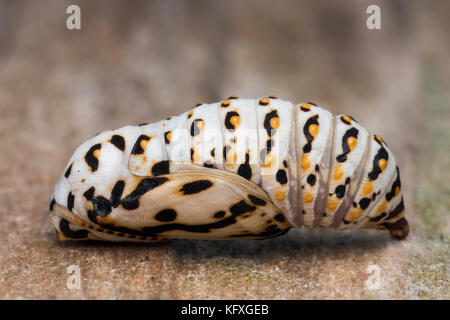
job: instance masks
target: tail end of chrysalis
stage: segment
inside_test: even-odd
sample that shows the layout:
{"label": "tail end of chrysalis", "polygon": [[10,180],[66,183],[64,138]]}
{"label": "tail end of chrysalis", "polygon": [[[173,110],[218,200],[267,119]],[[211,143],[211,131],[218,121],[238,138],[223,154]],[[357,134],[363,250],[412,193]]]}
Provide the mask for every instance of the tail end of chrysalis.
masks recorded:
{"label": "tail end of chrysalis", "polygon": [[390,234],[393,239],[398,240],[403,240],[408,236],[409,232],[409,225],[407,220],[403,217],[394,223],[385,223],[382,225],[388,229]]}

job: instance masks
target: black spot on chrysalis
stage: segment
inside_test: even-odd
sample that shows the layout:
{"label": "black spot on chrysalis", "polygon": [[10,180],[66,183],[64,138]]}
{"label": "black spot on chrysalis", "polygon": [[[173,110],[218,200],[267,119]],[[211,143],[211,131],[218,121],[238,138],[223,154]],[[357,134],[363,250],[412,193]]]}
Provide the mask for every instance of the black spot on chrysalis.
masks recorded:
{"label": "black spot on chrysalis", "polygon": [[67,169],[64,175],[67,179],[70,175],[72,167],[73,164],[70,164],[70,165]]}
{"label": "black spot on chrysalis", "polygon": [[164,137],[165,143],[166,145],[170,144],[171,140],[170,139],[170,135],[172,132],[170,131],[168,131],[164,133]]}
{"label": "black spot on chrysalis", "polygon": [[318,118],[319,120],[319,116],[317,113],[316,115],[309,118],[306,122],[303,128],[303,132],[307,140],[307,142],[304,146],[303,149],[304,153],[308,153],[310,152],[312,147],[311,145],[314,139],[314,136],[310,133],[309,129],[311,125],[319,125]]}
{"label": "black spot on chrysalis", "polygon": [[67,200],[67,207],[71,212],[74,206],[74,199],[75,199],[74,195],[70,192],[69,192]]}
{"label": "black spot on chrysalis", "polygon": [[195,119],[192,123],[191,125],[190,134],[193,137],[199,135],[202,130],[203,122],[203,120],[201,119]]}
{"label": "black spot on chrysalis", "polygon": [[267,113],[264,120],[263,125],[266,130],[269,137],[273,136],[277,131],[278,128],[276,128],[272,127],[271,122],[271,120],[275,118],[279,118],[278,111],[276,110],[271,110],[271,112]]}
{"label": "black spot on chrysalis", "polygon": [[63,218],[63,219],[60,220],[59,226],[61,233],[69,238],[76,239],[80,239],[87,238],[88,234],[88,231],[86,230],[71,230],[69,226],[69,221]]}
{"label": "black spot on chrysalis", "polygon": [[169,174],[170,170],[170,163],[168,160],[164,160],[156,163],[152,166],[152,174],[155,176],[167,174]]}
{"label": "black spot on chrysalis", "polygon": [[241,164],[238,169],[238,174],[244,178],[248,180],[250,180],[252,176],[252,172],[251,168],[249,164],[249,153],[246,153],[246,158],[245,163]]}
{"label": "black spot on chrysalis", "polygon": [[225,118],[225,126],[228,130],[233,131],[237,128],[236,127],[231,121],[232,117],[241,117],[238,115],[240,114],[235,111],[228,111]]}
{"label": "black spot on chrysalis", "polygon": [[136,189],[123,199],[122,198],[121,203],[122,207],[128,210],[133,210],[139,208],[139,200],[144,194],[161,185],[168,181],[168,178],[164,177],[153,177],[151,178],[146,178],[140,181]]}
{"label": "black spot on chrysalis", "polygon": [[241,200],[241,201],[237,203],[230,207],[230,211],[234,217],[242,214],[256,210],[256,207],[251,205],[250,205],[243,200]]}
{"label": "black spot on chrysalis", "polygon": [[54,206],[56,202],[54,198],[52,198],[52,199],[49,206],[49,210],[52,211],[53,211],[54,207]]}
{"label": "black spot on chrysalis", "polygon": [[94,154],[96,150],[100,150],[101,148],[101,144],[99,143],[97,144],[96,144],[89,149],[85,156],[85,160],[92,172],[96,171],[98,169],[98,165],[99,163],[98,159]]}
{"label": "black spot on chrysalis", "polygon": [[145,135],[141,135],[137,140],[132,149],[131,154],[140,155],[138,154],[143,154],[145,150],[142,148],[141,143],[144,139],[144,141],[148,141],[151,139],[150,137]]}
{"label": "black spot on chrysalis", "polygon": [[214,184],[210,181],[205,179],[203,180],[198,180],[190,183],[184,184],[182,188],[180,190],[183,194],[188,195],[198,193],[207,189],[211,187]]}
{"label": "black spot on chrysalis", "polygon": [[286,170],[282,169],[281,169],[277,171],[276,178],[277,182],[281,184],[282,185],[286,184],[288,182],[287,173],[286,175]]}
{"label": "black spot on chrysalis", "polygon": [[347,156],[351,151],[350,147],[348,143],[348,139],[351,137],[357,138],[359,133],[359,130],[353,127],[348,130],[347,130],[342,138],[342,143],[343,153],[337,156],[336,159],[339,162],[344,162],[347,160]]}
{"label": "black spot on chrysalis", "polygon": [[226,213],[223,211],[219,211],[214,214],[214,218],[218,218],[217,219],[224,217]]}
{"label": "black spot on chrysalis", "polygon": [[171,209],[165,209],[160,211],[155,215],[155,219],[161,222],[169,222],[175,220],[177,215],[175,210]]}
{"label": "black spot on chrysalis", "polygon": [[359,202],[359,204],[361,208],[361,209],[365,210],[369,205],[371,201],[371,199],[369,198],[362,198]]}
{"label": "black spot on chrysalis", "polygon": [[265,206],[267,202],[264,200],[260,198],[253,195],[250,195],[249,193],[248,197],[252,204],[259,206]]}
{"label": "black spot on chrysalis", "polygon": [[205,161],[203,165],[205,167],[210,168],[214,168],[214,164],[213,163],[209,161]]}
{"label": "black spot on chrysalis", "polygon": [[117,181],[111,193],[111,205],[115,208],[119,206],[121,201],[122,194],[124,189],[125,183],[123,180],[118,180],[120,181]]}
{"label": "black spot on chrysalis", "polygon": [[123,137],[119,135],[113,135],[110,141],[110,142],[120,150],[123,151],[125,150],[125,141]]}
{"label": "black spot on chrysalis", "polygon": [[282,214],[281,213],[277,214],[274,218],[274,220],[278,221],[279,222],[284,222],[285,220],[285,216]]}
{"label": "black spot on chrysalis", "polygon": [[335,190],[336,197],[340,199],[342,199],[344,197],[346,190],[346,189],[345,185],[338,185]]}

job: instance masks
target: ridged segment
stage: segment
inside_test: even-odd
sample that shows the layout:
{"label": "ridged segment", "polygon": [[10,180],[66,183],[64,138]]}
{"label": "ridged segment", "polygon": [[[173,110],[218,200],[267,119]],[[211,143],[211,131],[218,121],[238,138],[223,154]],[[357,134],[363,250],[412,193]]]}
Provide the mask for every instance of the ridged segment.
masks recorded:
{"label": "ridged segment", "polygon": [[188,131],[186,118],[189,111],[177,116],[167,118],[164,122],[166,124],[164,127],[164,136],[163,138],[167,156],[168,154],[168,159],[174,162],[186,162],[190,161],[190,139],[188,135]]}
{"label": "ridged segment", "polygon": [[341,211],[347,211],[352,202],[354,193],[351,192],[359,187],[359,179],[363,169],[363,164],[369,135],[367,131],[349,116],[344,115],[340,115],[335,117],[335,136],[333,142],[334,148],[331,160],[331,167],[326,200],[326,204],[319,225],[322,227],[329,227],[333,222],[336,215]]}
{"label": "ridged segment", "polygon": [[293,115],[293,105],[289,102],[274,98],[262,98],[257,100],[256,105],[257,125],[261,179],[261,187],[266,191],[273,202],[287,215],[288,219],[295,226],[298,222],[294,220],[298,211],[296,195],[298,194],[297,171],[293,148],[293,126],[294,122]]}
{"label": "ridged segment", "polygon": [[[392,176],[387,188],[384,189],[376,200],[370,211],[358,222],[358,226],[369,228],[378,225],[385,223],[394,223],[404,216],[404,210],[403,197],[401,193],[400,173],[398,167],[397,167],[394,174]],[[392,161],[396,162],[393,158]]]}
{"label": "ridged segment", "polygon": [[134,175],[142,176],[151,175],[153,166],[158,163],[164,160],[168,160],[163,138],[164,133],[162,129],[162,121],[151,124],[141,126],[141,134],[137,139],[131,151],[129,162],[129,169]]}
{"label": "ridged segment", "polygon": [[310,103],[303,103],[296,106],[299,110],[297,113],[296,129],[297,135],[297,151],[300,176],[300,185],[303,204],[302,212],[303,218],[303,224],[307,227],[313,227],[315,219],[315,204],[320,194],[319,190],[325,186],[328,175],[329,156],[331,144],[329,143],[333,128],[333,116],[330,112],[325,110]]}
{"label": "ridged segment", "polygon": [[363,179],[354,199],[351,207],[339,226],[340,229],[356,228],[362,220],[367,215],[372,211],[377,201],[382,195],[388,187],[396,168],[395,160],[392,154],[379,136],[372,136],[372,142],[370,146],[370,153],[367,160],[368,162],[363,173]]}
{"label": "ridged segment", "polygon": [[223,169],[223,156],[221,151],[223,147],[223,140],[220,120],[217,111],[220,103],[216,103],[212,104],[203,104],[190,110],[186,115],[186,120],[190,144],[190,148],[189,152],[190,156],[190,162],[193,164],[213,168]]}
{"label": "ridged segment", "polygon": [[251,99],[238,99],[231,97],[218,104],[217,109],[220,124],[221,134],[223,138],[223,144],[221,149],[216,151],[223,155],[223,166],[225,170],[234,172],[247,179],[259,185],[261,181],[259,159],[257,123],[255,104],[255,100]]}
{"label": "ridged segment", "polygon": [[333,159],[333,154],[334,156],[336,146],[334,142],[336,134],[336,123],[333,118],[331,122],[331,126],[323,158],[321,164],[321,178],[319,181],[318,191],[318,195],[315,201],[314,206],[314,227],[318,227],[322,218],[325,214],[325,210],[327,202],[327,197],[329,189],[329,182],[331,179],[331,172],[330,168],[332,167]]}

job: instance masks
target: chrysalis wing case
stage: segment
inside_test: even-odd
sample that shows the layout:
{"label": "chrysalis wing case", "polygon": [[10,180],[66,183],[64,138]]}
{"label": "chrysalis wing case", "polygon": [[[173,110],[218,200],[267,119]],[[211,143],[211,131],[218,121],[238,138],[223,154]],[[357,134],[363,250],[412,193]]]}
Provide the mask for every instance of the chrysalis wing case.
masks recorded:
{"label": "chrysalis wing case", "polygon": [[242,99],[232,96],[223,101],[211,104],[201,104],[182,114],[156,123],[125,127],[101,133],[81,145],[73,154],[55,188],[50,208],[59,240],[156,241],[170,239],[260,239],[283,234],[293,227],[350,229],[357,228],[387,229],[395,239],[405,239],[409,230],[405,215],[398,168],[393,155],[381,137],[369,134],[356,120],[346,115],[335,116],[312,103],[293,104],[273,96],[256,100]]}

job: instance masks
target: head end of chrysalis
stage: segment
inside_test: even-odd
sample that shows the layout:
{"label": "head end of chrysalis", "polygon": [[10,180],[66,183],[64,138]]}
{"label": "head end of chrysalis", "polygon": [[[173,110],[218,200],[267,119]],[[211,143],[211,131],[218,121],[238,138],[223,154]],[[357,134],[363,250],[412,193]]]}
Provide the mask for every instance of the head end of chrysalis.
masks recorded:
{"label": "head end of chrysalis", "polygon": [[87,240],[89,237],[89,232],[87,224],[85,225],[78,223],[79,219],[74,216],[72,212],[65,207],[55,202],[51,215],[52,223],[55,228],[56,234],[56,238],[58,242],[71,241]]}

